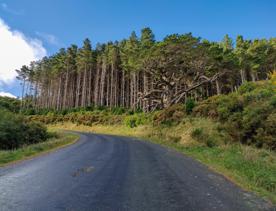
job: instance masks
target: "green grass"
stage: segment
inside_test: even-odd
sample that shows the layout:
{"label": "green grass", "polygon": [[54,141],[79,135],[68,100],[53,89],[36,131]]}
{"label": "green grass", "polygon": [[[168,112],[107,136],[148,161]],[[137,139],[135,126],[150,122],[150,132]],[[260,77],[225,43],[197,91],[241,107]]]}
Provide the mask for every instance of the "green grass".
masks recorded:
{"label": "green grass", "polygon": [[216,146],[208,147],[208,142],[200,141],[192,137],[193,132],[199,128],[203,130],[205,135],[213,139],[221,139],[216,130],[217,125],[218,124],[208,119],[200,118],[188,118],[183,120],[183,122],[176,126],[162,126],[142,125],[137,127],[131,128],[125,125],[99,125],[87,126],[68,123],[59,124],[48,126],[51,128],[57,128],[81,131],[100,133],[129,136],[132,136],[145,139],[174,149],[186,155],[190,156],[203,163],[215,171],[220,173],[241,187],[249,191],[252,191],[276,204],[276,153],[265,149],[259,149],[249,146],[244,146],[237,143],[227,144],[220,142]]}
{"label": "green grass", "polygon": [[75,143],[79,136],[75,134],[65,133],[63,133],[59,132],[57,137],[56,138],[52,138],[45,142],[43,142],[36,144],[27,146],[14,150],[10,150],[0,151],[0,166],[4,166],[4,165],[22,160],[26,159],[31,158],[40,154],[46,153],[59,148]]}

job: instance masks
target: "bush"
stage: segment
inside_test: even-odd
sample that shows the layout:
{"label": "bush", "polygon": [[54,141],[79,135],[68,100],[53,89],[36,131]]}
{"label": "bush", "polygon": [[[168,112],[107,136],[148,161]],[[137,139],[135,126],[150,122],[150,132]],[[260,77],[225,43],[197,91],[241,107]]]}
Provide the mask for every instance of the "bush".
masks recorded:
{"label": "bush", "polygon": [[131,128],[138,127],[136,126],[142,125],[146,123],[148,119],[147,119],[145,114],[143,113],[138,113],[130,116],[126,116],[124,120],[126,126],[127,126]]}
{"label": "bush", "polygon": [[199,103],[193,111],[194,115],[199,116],[210,117],[218,120],[222,123],[222,127],[230,136],[233,141],[238,141],[244,144],[250,145],[254,145],[257,147],[264,147],[275,150],[276,144],[274,129],[275,118],[274,114],[276,113],[276,90],[274,85],[269,81],[255,83],[251,82],[246,83],[239,88],[238,92],[227,95],[222,95],[211,97],[204,101]]}
{"label": "bush", "polygon": [[45,126],[40,123],[36,122],[29,122],[27,126],[26,131],[25,131],[27,136],[26,139],[26,143],[29,144],[33,144],[41,142],[46,141],[47,137],[48,139],[47,128]]}
{"label": "bush", "polygon": [[167,125],[169,126],[179,124],[183,119],[185,117],[184,106],[180,104],[177,104],[170,107],[158,112],[156,112],[153,118],[153,123],[156,125]]}
{"label": "bush", "polygon": [[20,108],[20,100],[12,98],[6,97],[4,97],[0,96],[0,109],[6,109],[12,112],[19,112]]}
{"label": "bush", "polygon": [[203,129],[201,128],[196,128],[192,131],[191,136],[194,138],[198,138],[202,137],[203,133]]}
{"label": "bush", "polygon": [[11,149],[15,149],[25,145],[41,142],[46,140],[48,136],[46,128],[40,123],[31,122],[27,121],[27,119],[22,116],[18,114],[14,114],[8,111],[2,110],[0,110],[0,117],[1,115],[0,124],[0,149],[6,150]]}
{"label": "bush", "polygon": [[189,98],[189,100],[188,98],[185,104],[185,109],[187,114],[193,113],[192,112],[195,106],[195,103],[193,99]]}
{"label": "bush", "polygon": [[240,85],[238,92],[240,93],[238,94],[242,94],[253,91],[255,88],[256,90],[257,84],[253,82],[248,82],[244,83],[241,87]]}
{"label": "bush", "polygon": [[212,133],[211,134],[207,133],[202,129],[204,128],[196,128],[192,131],[191,135],[194,139],[201,143],[203,143],[208,147],[213,147],[218,146],[219,141],[219,137],[215,136],[217,135]]}

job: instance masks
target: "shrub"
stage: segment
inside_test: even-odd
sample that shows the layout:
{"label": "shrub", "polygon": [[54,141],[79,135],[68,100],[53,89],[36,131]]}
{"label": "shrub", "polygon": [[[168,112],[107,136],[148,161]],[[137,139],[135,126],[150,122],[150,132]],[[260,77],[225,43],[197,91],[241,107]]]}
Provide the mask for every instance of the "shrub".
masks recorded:
{"label": "shrub", "polygon": [[20,100],[12,98],[6,97],[4,97],[0,96],[0,109],[6,109],[12,112],[19,112],[20,108]]}
{"label": "shrub", "polygon": [[187,114],[193,113],[192,112],[195,106],[195,103],[193,99],[189,98],[189,100],[188,98],[185,104],[185,109]]}
{"label": "shrub", "polygon": [[212,137],[208,137],[206,140],[206,145],[211,148],[217,146],[217,144],[216,140]]}
{"label": "shrub", "polygon": [[27,121],[27,119],[22,116],[18,114],[14,114],[10,112],[4,110],[0,110],[0,149],[5,149],[3,150],[19,148],[24,145],[26,145],[41,142],[46,140],[48,135],[47,132],[46,128],[40,123],[31,122]]}
{"label": "shrub", "polygon": [[130,127],[131,128],[137,127],[137,126],[145,124],[147,121],[146,115],[143,113],[137,114],[139,113],[129,116],[126,116],[124,120],[126,126]]}
{"label": "shrub", "polygon": [[253,91],[257,86],[257,84],[253,82],[247,82],[245,83],[241,86],[240,86],[238,90],[239,94],[242,94]]}
{"label": "shrub", "polygon": [[270,101],[270,105],[274,107],[275,109],[276,107],[276,95],[272,97]]}
{"label": "shrub", "polygon": [[248,82],[244,84],[239,88],[238,92],[226,95],[222,95],[211,97],[206,100],[199,103],[193,110],[193,114],[197,116],[210,117],[218,120],[222,123],[221,127],[229,136],[231,140],[235,142],[239,140],[242,144],[253,145],[257,147],[266,147],[275,150],[276,148],[275,131],[274,133],[275,128],[273,124],[275,124],[276,102],[276,92],[275,85],[273,85],[271,81],[264,81],[262,82]]}
{"label": "shrub", "polygon": [[26,131],[25,131],[27,136],[26,139],[26,143],[29,144],[33,144],[45,141],[48,137],[47,130],[45,126],[40,123],[36,122],[29,122],[27,126]]}
{"label": "shrub", "polygon": [[204,128],[196,128],[192,131],[191,135],[194,139],[201,143],[203,143],[208,147],[214,147],[218,145],[219,141],[218,139],[219,139],[216,134],[212,133],[211,134],[207,133],[202,129]]}
{"label": "shrub", "polygon": [[198,138],[202,137],[203,133],[203,129],[201,128],[196,128],[192,131],[191,136],[194,138]]}
{"label": "shrub", "polygon": [[253,138],[256,140],[256,144],[259,146],[263,146],[267,148],[269,148],[273,150],[276,150],[276,112],[272,113],[271,113],[263,123],[262,121],[262,127],[260,127],[256,130],[256,134]]}
{"label": "shrub", "polygon": [[156,125],[161,125],[161,124],[170,126],[173,125],[180,123],[183,119],[185,117],[184,106],[180,104],[177,104],[170,107],[158,112],[156,112],[153,118],[153,123]]}

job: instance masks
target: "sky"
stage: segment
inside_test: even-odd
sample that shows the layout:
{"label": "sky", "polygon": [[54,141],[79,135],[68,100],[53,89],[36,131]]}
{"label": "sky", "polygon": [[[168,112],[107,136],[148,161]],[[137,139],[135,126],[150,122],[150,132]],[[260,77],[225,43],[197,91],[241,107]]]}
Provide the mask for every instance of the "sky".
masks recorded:
{"label": "sky", "polygon": [[128,37],[132,31],[140,32],[141,28],[150,27],[153,31],[157,40],[162,40],[167,34],[192,32],[194,36],[197,36],[214,41],[220,41],[226,33],[235,38],[239,33],[248,39],[267,38],[276,37],[276,0],[38,0],[0,0],[0,95],[19,96],[21,91],[19,83],[16,79],[15,69],[19,69],[24,64],[28,65],[30,61],[37,60],[44,56],[54,54],[60,47],[67,47],[71,44],[76,44],[80,46],[85,38],[89,38],[94,46],[99,42],[104,42],[118,40]]}

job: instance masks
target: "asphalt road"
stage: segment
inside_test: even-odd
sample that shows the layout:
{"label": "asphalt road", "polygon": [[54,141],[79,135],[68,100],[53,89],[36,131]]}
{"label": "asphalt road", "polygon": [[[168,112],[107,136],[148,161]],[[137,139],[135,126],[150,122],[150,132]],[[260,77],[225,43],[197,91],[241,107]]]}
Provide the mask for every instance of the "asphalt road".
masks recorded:
{"label": "asphalt road", "polygon": [[174,151],[157,145],[131,138],[103,135],[87,134],[83,133],[78,143],[49,154],[0,169],[0,210],[78,210],[197,210],[202,211],[207,210],[232,211],[245,210],[259,210],[272,209],[268,203],[241,189],[223,177],[211,171],[206,167],[190,158]]}

